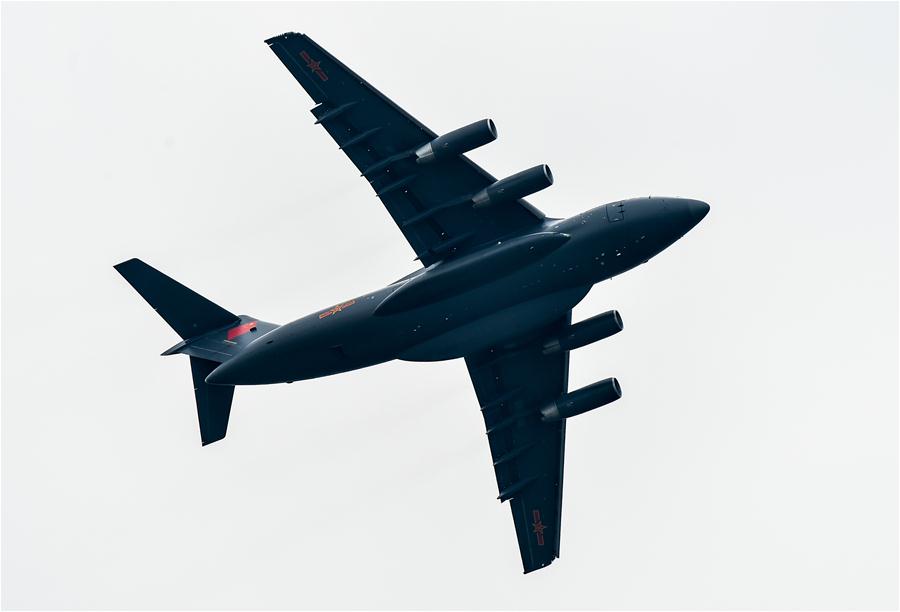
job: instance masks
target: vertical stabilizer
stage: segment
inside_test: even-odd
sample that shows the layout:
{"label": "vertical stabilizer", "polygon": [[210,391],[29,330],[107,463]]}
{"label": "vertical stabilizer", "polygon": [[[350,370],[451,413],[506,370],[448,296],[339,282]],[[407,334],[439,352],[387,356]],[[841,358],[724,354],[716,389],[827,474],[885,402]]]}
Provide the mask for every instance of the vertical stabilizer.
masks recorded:
{"label": "vertical stabilizer", "polygon": [[205,379],[219,364],[215,362],[192,356],[190,359],[202,445],[206,445],[224,438],[226,434],[234,391],[234,386],[212,385],[206,384]]}

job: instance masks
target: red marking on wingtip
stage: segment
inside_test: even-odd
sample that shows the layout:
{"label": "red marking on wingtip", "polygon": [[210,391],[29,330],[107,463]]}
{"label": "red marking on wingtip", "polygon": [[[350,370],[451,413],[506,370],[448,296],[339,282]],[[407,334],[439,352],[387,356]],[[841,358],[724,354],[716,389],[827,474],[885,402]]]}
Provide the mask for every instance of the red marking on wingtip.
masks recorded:
{"label": "red marking on wingtip", "polygon": [[545,530],[545,526],[542,524],[539,510],[533,510],[533,531],[536,535],[537,543],[538,546],[544,546],[544,540],[543,531]]}
{"label": "red marking on wingtip", "polygon": [[304,50],[300,54],[301,58],[307,63],[307,67],[319,77],[323,82],[328,80],[327,74],[321,69],[319,61],[314,61],[308,53],[308,52]]}
{"label": "red marking on wingtip", "polygon": [[257,321],[252,321],[235,327],[228,330],[226,339],[230,341],[239,336],[249,332],[257,328]]}

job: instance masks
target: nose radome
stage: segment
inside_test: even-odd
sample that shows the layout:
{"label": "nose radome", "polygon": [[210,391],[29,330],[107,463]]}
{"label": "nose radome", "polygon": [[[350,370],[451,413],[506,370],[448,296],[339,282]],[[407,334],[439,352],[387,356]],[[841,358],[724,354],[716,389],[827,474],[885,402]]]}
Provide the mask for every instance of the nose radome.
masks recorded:
{"label": "nose radome", "polygon": [[708,213],[710,209],[709,205],[704,202],[696,200],[691,200],[688,206],[691,217],[694,219],[695,223],[699,223]]}

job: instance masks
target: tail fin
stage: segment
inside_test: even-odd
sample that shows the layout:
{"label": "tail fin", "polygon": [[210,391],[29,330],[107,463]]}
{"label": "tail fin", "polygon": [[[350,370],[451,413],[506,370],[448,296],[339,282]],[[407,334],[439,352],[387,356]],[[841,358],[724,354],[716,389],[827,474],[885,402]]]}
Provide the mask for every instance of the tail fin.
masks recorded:
{"label": "tail fin", "polygon": [[278,327],[274,324],[256,320],[251,317],[236,315],[217,305],[138,259],[132,259],[113,266],[178,334],[184,340],[163,353],[167,355],[182,353],[190,356],[191,366],[202,445],[225,438],[234,391],[234,386],[208,385],[204,380],[218,365],[230,359],[258,337]]}
{"label": "tail fin", "polygon": [[205,379],[219,364],[215,362],[195,357],[190,357],[191,366],[201,437],[201,442],[203,446],[224,438],[226,434],[234,391],[234,386],[214,385],[206,384]]}

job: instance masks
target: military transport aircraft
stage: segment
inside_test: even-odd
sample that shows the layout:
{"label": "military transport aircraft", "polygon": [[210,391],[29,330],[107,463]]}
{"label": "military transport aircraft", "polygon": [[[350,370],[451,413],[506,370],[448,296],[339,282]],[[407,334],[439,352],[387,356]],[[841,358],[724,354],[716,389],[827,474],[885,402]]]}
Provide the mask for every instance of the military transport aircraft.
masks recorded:
{"label": "military transport aircraft", "polygon": [[184,340],[162,353],[189,355],[203,445],[224,438],[235,386],[294,382],[353,370],[392,360],[431,361],[465,358],[483,417],[501,502],[509,500],[525,573],[544,567],[559,557],[565,432],[567,419],[621,398],[621,388],[614,377],[568,392],[569,352],[622,331],[623,321],[615,310],[572,324],[571,311],[595,284],[644,263],[683,236],[704,218],[710,207],[699,200],[659,197],[632,199],[602,205],[567,219],[550,219],[522,198],[552,185],[551,169],[541,164],[498,181],[463,154],[497,139],[495,124],[488,118],[441,135],[435,134],[304,34],[287,33],[265,41],[316,104],[311,113],[370,184],[421,262],[421,269],[381,289],[351,298],[282,326],[229,312],[135,258],[114,266]]}

